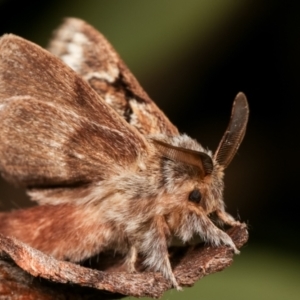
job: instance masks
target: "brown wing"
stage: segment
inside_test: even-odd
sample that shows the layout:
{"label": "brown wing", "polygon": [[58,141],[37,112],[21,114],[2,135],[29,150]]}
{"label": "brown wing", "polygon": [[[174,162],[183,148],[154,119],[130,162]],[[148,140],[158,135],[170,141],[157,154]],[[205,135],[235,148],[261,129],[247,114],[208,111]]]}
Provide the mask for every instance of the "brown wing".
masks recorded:
{"label": "brown wing", "polygon": [[125,166],[135,161],[138,156],[147,149],[147,143],[137,130],[133,128],[102,100],[98,94],[82,79],[73,71],[54,56],[33,43],[12,35],[6,35],[0,39],[0,171],[9,181],[28,187],[34,187],[76,185],[104,178],[116,166]]}
{"label": "brown wing", "polygon": [[50,44],[49,51],[59,57],[85,79],[96,92],[103,97],[108,104],[112,107],[130,124],[134,126],[143,134],[158,134],[163,133],[169,135],[178,135],[177,129],[149,97],[129,70],[109,42],[95,29],[80,19],[68,18],[56,32],[53,39]]}

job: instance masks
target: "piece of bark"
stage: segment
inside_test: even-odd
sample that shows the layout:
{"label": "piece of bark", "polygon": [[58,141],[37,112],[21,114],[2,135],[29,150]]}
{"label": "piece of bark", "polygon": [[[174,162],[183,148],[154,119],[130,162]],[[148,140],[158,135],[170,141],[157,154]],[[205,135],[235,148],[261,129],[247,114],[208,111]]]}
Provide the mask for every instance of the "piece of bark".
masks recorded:
{"label": "piece of bark", "polygon": [[[68,262],[57,260],[40,252],[13,238],[0,235],[0,299],[43,299],[106,299],[119,298],[125,295],[140,297],[146,296],[155,298],[159,297],[167,290],[172,287],[160,273],[146,272],[131,274],[124,272],[120,272],[121,259],[116,256],[99,256],[97,260],[106,262],[105,271],[85,267]],[[225,246],[215,248],[208,245],[201,245],[193,247],[171,249],[171,261],[177,282],[182,286],[192,286],[196,281],[205,276],[222,270],[230,265],[233,259],[233,252]],[[227,231],[239,249],[246,243],[248,236],[246,224],[232,228]],[[90,261],[90,265],[94,268],[96,264]]]}

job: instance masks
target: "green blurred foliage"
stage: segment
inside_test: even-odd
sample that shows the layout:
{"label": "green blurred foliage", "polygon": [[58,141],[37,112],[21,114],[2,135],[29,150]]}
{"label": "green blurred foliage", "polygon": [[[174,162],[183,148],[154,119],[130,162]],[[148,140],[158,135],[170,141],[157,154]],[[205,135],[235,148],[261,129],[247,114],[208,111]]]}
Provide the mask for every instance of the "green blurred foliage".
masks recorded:
{"label": "green blurred foliage", "polygon": [[[58,19],[62,16],[78,16],[90,22],[104,33],[122,53],[133,69],[147,70],[147,72],[155,72],[161,63],[167,64],[181,55],[181,53],[187,51],[187,47],[195,37],[206,39],[212,34],[209,34],[225,20],[249,1],[239,2],[232,0],[216,0],[213,2],[208,1],[190,0],[183,5],[181,1],[141,1],[137,0],[117,1],[95,1],[91,0],[87,1],[82,6],[82,1],[78,0],[76,1],[65,1],[61,4],[55,5],[48,12],[51,19]],[[144,55],[137,56],[131,49],[136,49]]]}
{"label": "green blurred foliage", "polygon": [[278,251],[271,248],[265,248],[249,247],[244,249],[240,257],[236,257],[232,266],[219,273],[214,274],[204,278],[191,288],[185,288],[183,292],[178,292],[173,290],[166,293],[162,299],[167,300],[174,300],[185,299],[194,300],[198,299],[213,300],[227,299],[234,300],[263,300],[267,299],[278,300],[286,299],[293,300],[298,300],[300,293],[299,277],[300,263],[299,259],[295,254],[287,255],[287,253]]}

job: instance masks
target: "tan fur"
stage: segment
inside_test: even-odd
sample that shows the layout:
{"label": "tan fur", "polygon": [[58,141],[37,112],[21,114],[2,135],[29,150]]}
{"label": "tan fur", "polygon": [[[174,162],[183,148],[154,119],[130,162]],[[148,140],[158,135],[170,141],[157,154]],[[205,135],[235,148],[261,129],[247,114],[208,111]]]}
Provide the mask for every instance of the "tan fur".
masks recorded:
{"label": "tan fur", "polygon": [[74,69],[72,70],[56,57],[34,44],[15,36],[7,35],[0,39],[0,172],[8,181],[27,187],[30,197],[41,205],[33,208],[0,214],[0,232],[15,237],[32,246],[59,259],[80,262],[102,251],[113,250],[124,255],[124,264],[129,272],[135,272],[135,262],[138,254],[142,256],[146,267],[162,273],[175,287],[179,288],[173,273],[168,256],[168,248],[175,238],[187,244],[196,236],[215,246],[226,244],[236,253],[239,252],[229,236],[212,222],[210,215],[214,212],[221,222],[231,225],[238,224],[225,210],[223,199],[223,171],[235,154],[244,135],[248,118],[248,104],[243,94],[237,94],[230,123],[215,155],[206,150],[196,141],[185,135],[181,135],[143,90],[105,38],[89,25],[78,19],[68,19],[58,31],[49,49]]}
{"label": "tan fur", "polygon": [[[126,253],[128,250],[127,242],[124,235],[120,234],[123,231],[118,230],[111,224],[103,222],[98,215],[92,213],[94,206],[84,206],[68,204],[55,205],[57,206],[48,205],[38,206],[28,209],[15,211],[8,214],[0,214],[0,221],[1,233],[11,235],[36,248],[61,260],[69,260],[79,262],[109,248],[115,247],[116,251]],[[112,247],[112,240],[115,240],[115,245]],[[118,248],[121,244],[123,246]]]}

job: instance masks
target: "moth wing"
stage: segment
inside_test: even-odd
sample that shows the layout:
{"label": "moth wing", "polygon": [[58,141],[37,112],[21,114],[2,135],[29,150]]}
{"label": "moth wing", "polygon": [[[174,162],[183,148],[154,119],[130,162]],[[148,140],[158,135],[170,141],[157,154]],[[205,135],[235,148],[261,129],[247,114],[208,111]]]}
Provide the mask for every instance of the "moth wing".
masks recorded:
{"label": "moth wing", "polygon": [[94,90],[130,124],[137,128],[144,135],[163,133],[169,135],[178,135],[177,129],[149,97],[132,74],[109,42],[97,30],[80,19],[69,18],[57,29],[49,46],[49,51],[60,58],[86,80]]}
{"label": "moth wing", "polygon": [[12,35],[6,35],[0,39],[0,172],[10,181],[19,185],[32,188],[75,186],[106,178],[114,169],[114,165],[123,167],[135,162],[141,153],[147,149],[147,143],[144,138],[137,130],[133,128],[102,100],[98,94],[78,75],[57,58],[33,43]]}

